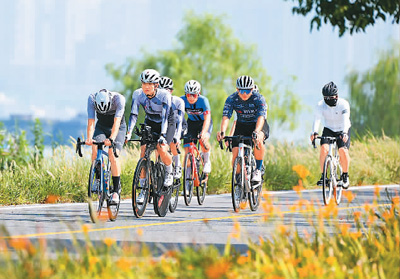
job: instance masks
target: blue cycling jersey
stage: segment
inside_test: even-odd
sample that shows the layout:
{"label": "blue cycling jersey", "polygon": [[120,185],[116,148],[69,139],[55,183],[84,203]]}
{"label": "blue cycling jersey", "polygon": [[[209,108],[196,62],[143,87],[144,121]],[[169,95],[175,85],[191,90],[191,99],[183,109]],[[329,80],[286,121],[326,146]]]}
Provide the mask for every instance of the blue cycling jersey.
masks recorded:
{"label": "blue cycling jersey", "polygon": [[185,95],[181,97],[184,101],[185,105],[185,110],[188,115],[188,119],[192,121],[204,121],[204,114],[208,114],[212,111],[211,110],[209,102],[207,98],[201,95],[199,95],[198,99],[194,104],[190,104],[187,99]]}
{"label": "blue cycling jersey", "polygon": [[237,122],[248,123],[252,123],[256,122],[260,115],[266,117],[267,105],[265,99],[261,94],[257,93],[252,93],[249,99],[245,101],[240,98],[237,91],[229,96],[226,100],[223,111],[223,116],[231,118],[233,111],[235,111],[237,115]]}

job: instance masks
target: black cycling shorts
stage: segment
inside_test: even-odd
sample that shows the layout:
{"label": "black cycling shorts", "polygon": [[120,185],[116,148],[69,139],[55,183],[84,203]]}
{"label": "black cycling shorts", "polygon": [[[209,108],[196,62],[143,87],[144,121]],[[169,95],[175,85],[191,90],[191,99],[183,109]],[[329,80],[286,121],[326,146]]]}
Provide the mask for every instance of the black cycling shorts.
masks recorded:
{"label": "black cycling shorts", "polygon": [[[256,126],[256,122],[251,123],[237,122],[236,121],[235,133],[234,131],[234,136],[242,135],[243,136],[247,136],[251,137],[253,132],[254,132]],[[269,138],[269,125],[266,119],[265,121],[262,130],[263,134],[264,132],[264,136],[263,143],[265,144],[266,139]],[[232,142],[232,147],[238,147],[239,143],[239,139],[234,139]]]}
{"label": "black cycling shorts", "polygon": [[[350,147],[351,128],[349,129],[348,134],[348,139],[346,143],[344,143],[342,139],[338,136],[341,136],[343,132],[335,132],[331,130],[328,128],[324,127],[322,135],[322,137],[326,136],[331,137],[338,137],[337,142],[338,148],[346,147],[348,150]],[[327,144],[329,143],[328,140],[321,139],[320,143],[323,144]]]}
{"label": "black cycling shorts", "polygon": [[[185,136],[185,137],[192,138],[197,138],[199,133],[202,131],[204,121],[203,120],[199,121],[193,121],[189,119],[187,121],[187,132]],[[213,123],[211,119],[209,129],[208,128],[208,133],[211,134],[213,127]],[[184,145],[186,145],[191,142],[188,139],[184,138]],[[196,144],[197,142],[197,140],[193,142]]]}

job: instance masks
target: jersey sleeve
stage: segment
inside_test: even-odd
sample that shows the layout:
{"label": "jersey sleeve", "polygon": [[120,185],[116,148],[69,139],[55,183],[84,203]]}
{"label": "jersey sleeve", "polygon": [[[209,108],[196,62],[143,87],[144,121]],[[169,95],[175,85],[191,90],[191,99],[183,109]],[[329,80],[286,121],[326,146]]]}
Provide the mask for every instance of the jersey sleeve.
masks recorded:
{"label": "jersey sleeve", "polygon": [[171,99],[169,95],[169,93],[165,93],[163,98],[162,101],[163,105],[162,106],[162,115],[161,130],[161,134],[165,134],[167,133],[168,125],[168,117],[170,112],[171,106]]}
{"label": "jersey sleeve", "polygon": [[259,109],[257,113],[257,120],[258,118],[258,117],[263,116],[265,118],[266,118],[267,108],[267,106],[264,96],[260,95],[259,101],[258,104]]}
{"label": "jersey sleeve", "polygon": [[87,106],[88,119],[95,119],[96,115],[95,111],[94,96],[91,94],[90,96],[89,94]]}
{"label": "jersey sleeve", "polygon": [[205,96],[204,99],[204,112],[202,113],[207,114],[211,113],[211,108],[209,102],[209,101]]}
{"label": "jersey sleeve", "polygon": [[342,114],[344,126],[343,132],[348,133],[349,129],[351,125],[350,120],[350,106],[348,102],[346,101],[345,101],[342,112],[341,112]]}
{"label": "jersey sleeve", "polygon": [[223,112],[223,116],[225,116],[229,118],[230,119],[232,115],[233,111],[233,99],[230,95],[226,100],[224,105]]}
{"label": "jersey sleeve", "polygon": [[313,129],[312,127],[313,133],[318,133],[320,122],[321,124],[322,116],[322,105],[319,103],[316,107],[314,116]]}
{"label": "jersey sleeve", "polygon": [[125,97],[122,95],[118,93],[112,98],[115,100],[117,108],[116,109],[115,117],[120,117],[121,119],[124,115],[125,109]]}

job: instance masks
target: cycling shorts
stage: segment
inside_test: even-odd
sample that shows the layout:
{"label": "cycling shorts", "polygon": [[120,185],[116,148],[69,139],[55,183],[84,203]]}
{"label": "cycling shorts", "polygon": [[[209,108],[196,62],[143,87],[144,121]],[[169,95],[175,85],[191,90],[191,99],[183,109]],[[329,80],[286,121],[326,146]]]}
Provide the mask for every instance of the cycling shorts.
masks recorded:
{"label": "cycling shorts", "polygon": [[[112,129],[112,127],[103,125],[98,121],[96,124],[94,133],[93,137],[94,141],[99,142],[101,142],[110,137]],[[125,139],[126,130],[126,126],[125,122],[121,122],[117,136],[114,141],[116,147],[121,153]]]}
{"label": "cycling shorts", "polygon": [[[234,136],[242,135],[243,136],[247,136],[251,137],[253,132],[254,132],[256,126],[256,122],[249,123],[241,122],[236,122],[235,133],[234,131]],[[263,127],[261,131],[264,133],[264,137],[263,142],[265,144],[266,139],[269,138],[269,125],[266,119],[263,126]],[[239,139],[236,139],[232,140],[232,147],[238,147],[239,143]]]}
{"label": "cycling shorts", "polygon": [[[348,134],[348,139],[346,143],[344,143],[342,139],[339,137],[341,136],[343,132],[335,132],[331,130],[328,128],[324,127],[322,135],[322,137],[326,136],[331,137],[337,137],[337,142],[338,148],[346,147],[348,150],[350,147],[351,128],[349,129]],[[321,139],[320,143],[322,144],[320,145],[327,144],[328,144],[328,140]]]}
{"label": "cycling shorts", "polygon": [[[204,121],[203,120],[197,121],[193,121],[189,119],[187,121],[187,132],[185,136],[185,137],[192,138],[197,138],[199,133],[202,131]],[[211,134],[213,126],[213,123],[211,119],[209,129],[208,128],[208,133]],[[188,147],[187,146],[191,141],[185,138],[184,139],[184,147]],[[197,142],[197,140],[193,142],[196,144]]]}

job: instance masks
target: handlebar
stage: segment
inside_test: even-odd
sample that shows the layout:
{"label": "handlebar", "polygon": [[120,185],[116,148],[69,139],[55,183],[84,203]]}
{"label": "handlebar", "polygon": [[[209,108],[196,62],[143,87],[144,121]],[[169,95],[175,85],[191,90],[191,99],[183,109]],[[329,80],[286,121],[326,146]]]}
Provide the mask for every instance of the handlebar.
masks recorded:
{"label": "handlebar", "polygon": [[208,152],[209,148],[208,149],[200,138],[200,132],[197,137],[197,138],[190,137],[185,135],[183,138],[184,139],[188,141],[193,142],[198,141],[202,147],[203,147],[206,152],[207,150]]}
{"label": "handlebar", "polygon": [[331,144],[337,141],[338,138],[340,138],[340,136],[336,137],[324,136],[317,136],[313,138],[312,144],[313,148],[316,148],[315,141],[317,139],[326,139],[330,142],[328,143]]}
{"label": "handlebar", "polygon": [[[86,145],[85,141],[81,141],[81,140],[78,136],[77,140],[76,149],[76,154],[77,152],[80,157],[83,157],[81,147],[82,145]],[[120,157],[119,156],[116,151],[116,147],[115,142],[112,142],[111,147],[113,149],[113,153],[116,158]],[[102,146],[104,145],[104,141],[100,142],[94,142],[92,143],[93,145]]]}
{"label": "handlebar", "polygon": [[253,137],[238,135],[236,136],[225,136],[219,143],[221,149],[224,150],[223,143],[222,145],[222,140],[225,140],[223,141],[228,142],[227,150],[229,150],[229,152],[232,152],[232,143],[233,139],[239,139],[239,142],[250,141],[252,144],[253,142]]}

